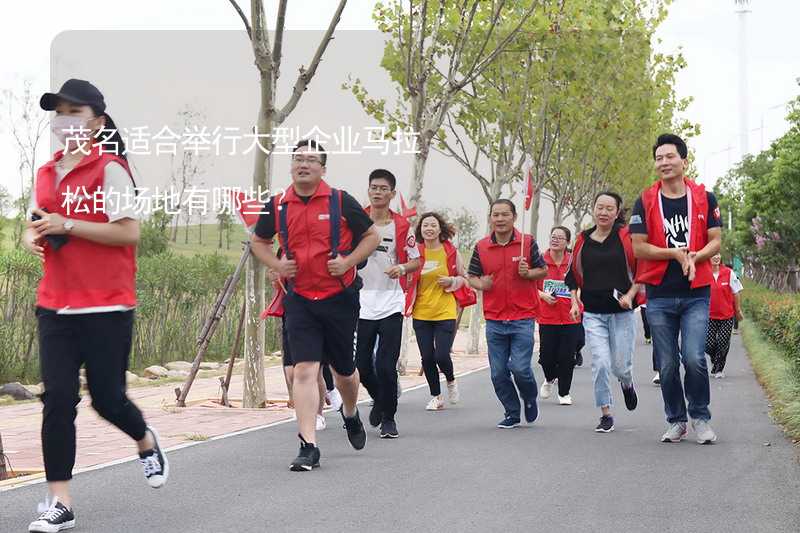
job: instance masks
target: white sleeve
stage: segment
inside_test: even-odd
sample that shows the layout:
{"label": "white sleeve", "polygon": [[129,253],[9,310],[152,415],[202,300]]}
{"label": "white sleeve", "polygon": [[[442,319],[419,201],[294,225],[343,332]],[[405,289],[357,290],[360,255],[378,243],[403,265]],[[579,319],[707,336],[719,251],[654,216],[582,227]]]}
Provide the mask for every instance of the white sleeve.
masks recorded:
{"label": "white sleeve", "polygon": [[103,189],[105,205],[105,212],[109,219],[109,222],[114,222],[125,218],[138,219],[139,216],[136,210],[135,193],[133,180],[126,170],[118,162],[110,162],[105,166],[104,173],[104,182]]}
{"label": "white sleeve", "polygon": [[419,259],[420,255],[419,250],[416,245],[415,234],[414,229],[410,227],[406,240],[404,244],[409,260]]}
{"label": "white sleeve", "polygon": [[731,270],[730,279],[730,287],[733,293],[733,294],[737,294],[743,290],[743,286],[741,282],[733,270]]}

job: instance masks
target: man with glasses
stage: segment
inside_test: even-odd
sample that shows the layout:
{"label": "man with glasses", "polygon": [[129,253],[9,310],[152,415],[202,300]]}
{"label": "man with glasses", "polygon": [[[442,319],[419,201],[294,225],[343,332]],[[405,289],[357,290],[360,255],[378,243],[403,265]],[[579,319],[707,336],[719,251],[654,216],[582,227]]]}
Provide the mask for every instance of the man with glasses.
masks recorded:
{"label": "man with glasses", "polygon": [[368,196],[370,204],[366,210],[378,231],[380,239],[380,245],[370,256],[365,267],[358,273],[363,280],[356,352],[356,362],[362,383],[374,401],[369,417],[369,424],[374,427],[380,426],[380,438],[395,438],[399,436],[395,419],[397,407],[397,373],[396,368],[400,353],[403,323],[404,295],[406,276],[419,268],[419,252],[416,246],[414,234],[407,219],[388,208],[396,193],[396,178],[389,170],[377,169],[369,174]]}
{"label": "man with glasses", "polygon": [[[252,253],[286,281],[287,294],[284,300],[284,315],[288,342],[294,363],[293,396],[301,443],[299,455],[290,465],[291,471],[309,471],[319,466],[320,452],[315,439],[316,414],[320,399],[317,381],[321,362],[329,363],[343,400],[341,411],[350,444],[358,451],[365,446],[367,437],[356,406],[359,387],[359,377],[354,364],[354,340],[359,314],[359,279],[356,274],[356,266],[367,258],[379,244],[378,233],[369,217],[351,195],[331,188],[324,179],[327,155],[322,146],[312,140],[302,140],[294,147],[291,168],[292,184],[283,195],[271,197],[259,218],[251,244]],[[283,254],[278,259],[272,240],[277,233]]]}

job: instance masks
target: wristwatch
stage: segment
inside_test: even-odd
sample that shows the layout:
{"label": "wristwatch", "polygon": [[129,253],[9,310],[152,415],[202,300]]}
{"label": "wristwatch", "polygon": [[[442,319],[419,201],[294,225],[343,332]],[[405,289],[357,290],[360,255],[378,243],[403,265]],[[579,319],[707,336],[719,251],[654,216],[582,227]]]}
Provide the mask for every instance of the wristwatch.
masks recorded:
{"label": "wristwatch", "polygon": [[74,227],[74,221],[70,219],[68,219],[63,223],[63,227],[65,231],[65,232],[69,233]]}
{"label": "wristwatch", "polygon": [[400,268],[401,274],[402,275],[406,275],[406,268],[404,264],[401,264],[397,266]]}

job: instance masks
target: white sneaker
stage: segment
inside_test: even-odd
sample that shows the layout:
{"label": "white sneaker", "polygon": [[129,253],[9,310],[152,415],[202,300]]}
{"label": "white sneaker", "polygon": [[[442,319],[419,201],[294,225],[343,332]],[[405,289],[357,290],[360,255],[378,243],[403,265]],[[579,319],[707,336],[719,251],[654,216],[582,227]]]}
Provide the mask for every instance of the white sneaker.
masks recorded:
{"label": "white sneaker", "polygon": [[713,444],[717,439],[717,437],[713,430],[707,421],[703,420],[692,420],[692,426],[696,435],[696,442],[700,444]]}
{"label": "white sneaker", "polygon": [[445,405],[443,400],[441,396],[436,396],[432,397],[428,404],[426,406],[426,410],[431,411],[435,411],[444,409]]}
{"label": "white sneaker", "polygon": [[721,372],[713,373],[712,372],[711,376],[716,379],[721,379],[725,377],[725,376],[724,372],[720,371]]}
{"label": "white sneaker", "polygon": [[540,389],[540,395],[541,399],[546,399],[550,398],[553,392],[554,386],[557,381],[557,379],[551,382],[545,381],[542,385]]}
{"label": "white sneaker", "polygon": [[652,381],[653,385],[658,386],[660,385],[660,373],[658,372],[656,372],[652,379]]}
{"label": "white sneaker", "polygon": [[457,404],[460,399],[459,389],[455,380],[451,382],[447,382],[447,387],[448,399],[451,404]]}
{"label": "white sneaker", "polygon": [[570,395],[568,394],[569,395],[562,396],[558,395],[559,404],[562,405],[572,405],[572,399]]}
{"label": "white sneaker", "polygon": [[343,401],[338,389],[334,388],[332,391],[328,392],[328,396],[330,401],[330,406],[332,410],[337,411],[341,408]]}
{"label": "white sneaker", "polygon": [[325,417],[317,413],[316,418],[316,429],[317,431],[321,431],[326,429],[327,425]]}

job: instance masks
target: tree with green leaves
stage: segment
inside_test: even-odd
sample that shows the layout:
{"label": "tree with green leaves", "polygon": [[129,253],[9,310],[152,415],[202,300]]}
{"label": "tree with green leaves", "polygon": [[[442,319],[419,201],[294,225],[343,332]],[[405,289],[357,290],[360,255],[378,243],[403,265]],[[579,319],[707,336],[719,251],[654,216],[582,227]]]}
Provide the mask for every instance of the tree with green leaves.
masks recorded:
{"label": "tree with green leaves", "polygon": [[409,204],[421,207],[426,164],[434,141],[443,125],[449,110],[462,91],[486,71],[515,38],[542,2],[535,0],[507,0],[448,2],[441,0],[392,0],[376,4],[373,16],[380,30],[388,37],[381,65],[389,74],[397,89],[396,105],[389,106],[385,100],[372,98],[359,79],[349,81],[345,87],[351,90],[367,113],[394,134],[411,131],[417,136]]}

